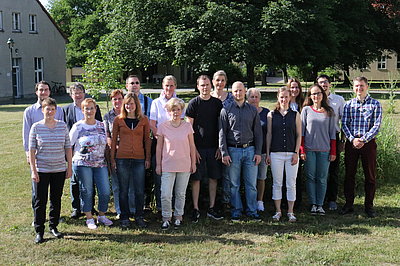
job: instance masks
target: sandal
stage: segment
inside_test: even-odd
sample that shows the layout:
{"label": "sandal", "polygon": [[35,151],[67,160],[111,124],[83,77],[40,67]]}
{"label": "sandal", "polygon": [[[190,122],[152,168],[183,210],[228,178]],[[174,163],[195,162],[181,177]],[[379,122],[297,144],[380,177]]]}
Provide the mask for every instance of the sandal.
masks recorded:
{"label": "sandal", "polygon": [[289,217],[289,222],[296,222],[297,220],[297,219],[294,214],[295,213],[287,213],[288,219]]}
{"label": "sandal", "polygon": [[276,212],[274,216],[272,216],[272,219],[275,221],[279,221],[282,215],[281,212]]}

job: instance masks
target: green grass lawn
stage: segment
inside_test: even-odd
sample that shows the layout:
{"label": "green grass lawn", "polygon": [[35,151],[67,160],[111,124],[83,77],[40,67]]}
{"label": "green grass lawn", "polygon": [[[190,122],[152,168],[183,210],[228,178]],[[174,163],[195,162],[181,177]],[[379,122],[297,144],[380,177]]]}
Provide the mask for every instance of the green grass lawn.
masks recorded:
{"label": "green grass lawn", "polygon": [[[33,244],[34,230],[31,224],[33,217],[31,206],[31,183],[29,173],[22,146],[21,131],[23,110],[28,104],[13,105],[0,105],[0,116],[1,120],[0,135],[1,146],[0,155],[1,178],[0,195],[0,265],[31,264],[41,265],[46,264],[93,264],[188,265],[287,264],[309,264],[386,265],[400,264],[400,190],[399,181],[395,178],[378,177],[378,187],[375,204],[379,217],[370,220],[363,213],[363,190],[362,183],[358,183],[358,194],[355,215],[342,216],[328,211],[326,217],[314,217],[309,215],[305,197],[302,209],[296,212],[298,222],[290,225],[285,218],[282,222],[272,222],[273,206],[267,191],[266,212],[262,215],[263,221],[258,223],[246,221],[232,224],[228,219],[218,222],[208,220],[203,212],[199,224],[191,225],[189,217],[184,217],[187,222],[181,230],[164,232],[160,228],[160,224],[152,213],[147,215],[151,225],[145,230],[132,229],[127,231],[121,231],[117,225],[111,228],[101,227],[94,231],[87,229],[82,218],[78,220],[70,219],[69,181],[65,183],[62,211],[63,222],[59,226],[59,230],[67,235],[58,241],[45,232],[46,243],[39,245]],[[263,106],[273,108],[273,97],[264,95]],[[116,224],[112,203],[110,202],[110,216]],[[398,176],[399,168],[389,169],[394,177]],[[339,204],[343,203],[342,186],[340,186],[340,195]],[[105,101],[101,101],[102,113],[106,112]],[[64,97],[58,101],[63,105],[69,101]],[[382,100],[384,108],[388,101]],[[394,114],[395,121],[400,117]],[[185,95],[186,100],[191,96]]]}

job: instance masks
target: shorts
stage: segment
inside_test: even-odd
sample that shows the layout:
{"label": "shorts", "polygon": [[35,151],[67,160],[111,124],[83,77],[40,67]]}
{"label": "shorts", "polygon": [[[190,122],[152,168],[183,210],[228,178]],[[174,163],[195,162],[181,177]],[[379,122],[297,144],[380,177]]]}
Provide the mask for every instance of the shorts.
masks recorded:
{"label": "shorts", "polygon": [[258,169],[257,180],[266,180],[267,176],[267,170],[268,166],[265,161],[266,159],[266,154],[262,154],[261,157],[261,161],[259,165],[258,164]]}
{"label": "shorts", "polygon": [[196,180],[202,180],[207,178],[216,179],[220,179],[222,175],[222,164],[221,160],[218,160],[215,158],[216,148],[199,148],[198,151],[201,157],[200,163],[196,164],[197,169],[195,173],[191,175],[191,179]]}

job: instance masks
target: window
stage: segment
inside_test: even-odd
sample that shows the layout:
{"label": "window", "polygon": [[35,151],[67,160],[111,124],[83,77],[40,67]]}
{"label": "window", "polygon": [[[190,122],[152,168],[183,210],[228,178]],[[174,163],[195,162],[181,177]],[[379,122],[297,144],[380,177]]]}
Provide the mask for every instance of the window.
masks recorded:
{"label": "window", "polygon": [[1,10],[0,13],[0,31],[3,31],[3,14]]}
{"label": "window", "polygon": [[29,15],[29,32],[32,33],[37,33],[37,19],[36,15]]}
{"label": "window", "polygon": [[13,29],[12,27],[13,32],[21,32],[21,26],[20,13],[12,13],[12,21]]}
{"label": "window", "polygon": [[35,57],[34,60],[35,78],[35,83],[36,83],[43,80],[43,58]]}
{"label": "window", "polygon": [[386,69],[387,63],[387,57],[385,56],[381,56],[378,60],[377,64],[377,68],[378,70],[381,69]]}

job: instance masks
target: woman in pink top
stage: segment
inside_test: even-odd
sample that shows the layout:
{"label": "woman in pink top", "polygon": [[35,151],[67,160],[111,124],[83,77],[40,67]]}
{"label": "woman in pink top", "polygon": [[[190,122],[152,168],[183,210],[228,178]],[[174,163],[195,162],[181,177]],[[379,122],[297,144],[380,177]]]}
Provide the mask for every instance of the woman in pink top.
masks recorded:
{"label": "woman in pink top", "polygon": [[176,98],[172,98],[166,103],[166,107],[171,119],[159,125],[157,133],[156,168],[156,174],[161,175],[161,202],[163,221],[161,228],[166,230],[170,227],[172,215],[172,193],[175,185],[174,229],[181,227],[184,210],[186,190],[190,175],[196,171],[195,147],[193,135],[193,130],[191,124],[181,119],[181,116],[185,106],[184,102],[180,99]]}

